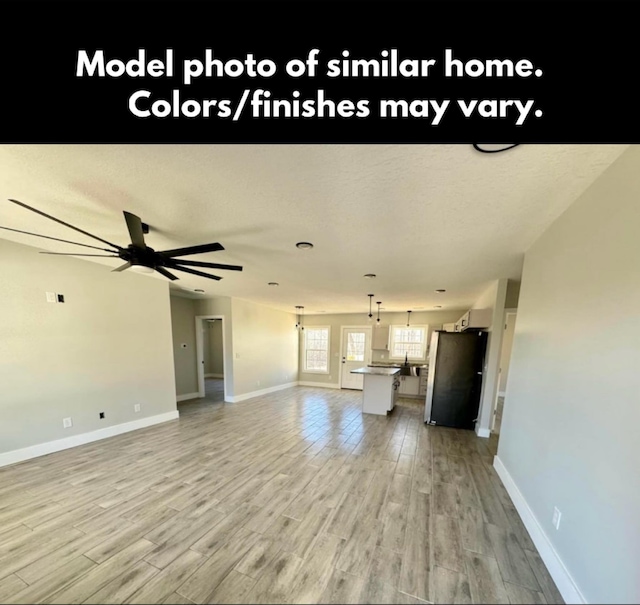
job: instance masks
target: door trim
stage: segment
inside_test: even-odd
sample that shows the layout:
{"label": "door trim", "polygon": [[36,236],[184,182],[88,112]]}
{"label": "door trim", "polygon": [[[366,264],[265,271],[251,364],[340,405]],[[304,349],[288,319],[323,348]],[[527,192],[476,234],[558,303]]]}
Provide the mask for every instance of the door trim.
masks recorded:
{"label": "door trim", "polygon": [[370,333],[369,340],[369,347],[365,352],[365,365],[371,364],[371,341],[373,334],[371,325],[340,325],[340,344],[338,360],[339,366],[339,373],[338,388],[342,389],[343,375],[343,369],[342,356],[344,341],[344,329],[360,329],[364,330],[369,329]]}

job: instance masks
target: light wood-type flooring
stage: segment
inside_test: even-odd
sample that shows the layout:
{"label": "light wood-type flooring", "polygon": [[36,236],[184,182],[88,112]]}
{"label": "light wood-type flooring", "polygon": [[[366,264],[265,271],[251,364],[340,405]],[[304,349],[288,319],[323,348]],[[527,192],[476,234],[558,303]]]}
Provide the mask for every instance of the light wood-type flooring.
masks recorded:
{"label": "light wood-type flooring", "polygon": [[180,405],[180,419],[0,469],[0,603],[353,603],[556,603],[562,600],[494,470],[489,441],[477,438],[473,432],[424,426],[422,403],[404,399],[387,418],[360,413],[361,392],[296,387],[236,404],[202,401]]}

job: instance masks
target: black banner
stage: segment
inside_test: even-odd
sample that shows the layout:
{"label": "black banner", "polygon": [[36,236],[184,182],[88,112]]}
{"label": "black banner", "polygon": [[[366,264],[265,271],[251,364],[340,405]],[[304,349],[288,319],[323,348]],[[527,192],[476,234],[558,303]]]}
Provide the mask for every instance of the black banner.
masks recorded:
{"label": "black banner", "polygon": [[261,2],[240,2],[56,3],[17,2],[3,4],[5,31],[0,43],[2,83],[0,142],[88,143],[437,143],[441,142],[526,143],[639,143],[638,102],[634,94],[640,50],[637,41],[636,4],[618,2]]}

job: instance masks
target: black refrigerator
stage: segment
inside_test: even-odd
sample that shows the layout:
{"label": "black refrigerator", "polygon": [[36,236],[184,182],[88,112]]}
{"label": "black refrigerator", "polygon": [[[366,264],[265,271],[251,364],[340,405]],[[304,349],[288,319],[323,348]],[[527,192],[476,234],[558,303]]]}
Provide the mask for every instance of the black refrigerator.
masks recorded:
{"label": "black refrigerator", "polygon": [[435,331],[432,337],[429,354],[429,365],[424,419],[426,423],[465,429],[474,429],[479,407],[482,385],[484,361],[488,334],[484,331],[449,332]]}

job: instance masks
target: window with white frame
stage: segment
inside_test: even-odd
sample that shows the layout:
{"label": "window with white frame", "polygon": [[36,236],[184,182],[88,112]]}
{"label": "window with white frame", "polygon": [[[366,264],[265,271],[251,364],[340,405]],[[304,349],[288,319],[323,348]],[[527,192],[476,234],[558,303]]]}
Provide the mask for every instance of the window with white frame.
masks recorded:
{"label": "window with white frame", "polygon": [[304,372],[329,373],[330,332],[330,327],[306,327],[304,331]]}
{"label": "window with white frame", "polygon": [[428,329],[428,325],[417,325],[415,326],[391,326],[390,331],[390,358],[404,360],[406,355],[407,360],[426,360],[426,350]]}

